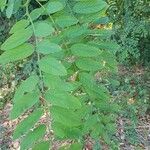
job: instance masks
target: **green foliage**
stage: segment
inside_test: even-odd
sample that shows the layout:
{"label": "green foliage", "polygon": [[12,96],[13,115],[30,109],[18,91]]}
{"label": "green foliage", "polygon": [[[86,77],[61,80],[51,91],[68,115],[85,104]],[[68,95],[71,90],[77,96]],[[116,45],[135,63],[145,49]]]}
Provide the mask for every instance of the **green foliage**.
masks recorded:
{"label": "green foliage", "polygon": [[121,62],[129,62],[132,64],[140,63],[145,64],[149,62],[150,62],[149,47],[150,32],[149,28],[150,24],[149,17],[150,11],[149,0],[125,0],[127,1],[122,0],[118,1],[119,0],[106,0],[110,5],[107,12],[109,16],[110,20],[113,24],[113,28],[114,32],[113,37],[121,47],[116,53],[118,58]]}
{"label": "green foliage", "polygon": [[34,125],[39,119],[43,113],[42,110],[38,109],[36,110],[31,114],[30,115],[30,116],[23,120],[16,128],[13,135],[13,139],[17,139],[18,138],[22,135],[24,135],[24,133],[28,132],[30,128],[31,129]]}
{"label": "green foliage", "polygon": [[[31,148],[36,149],[40,148],[49,149],[53,143],[53,139],[71,139],[75,141],[68,149],[82,149],[82,145],[84,145],[84,137],[87,135],[91,136],[93,140],[97,140],[99,137],[109,145],[115,130],[115,119],[116,113],[119,109],[118,106],[111,101],[111,97],[109,92],[105,86],[96,82],[96,74],[99,72],[111,73],[117,71],[117,63],[113,54],[109,49],[108,43],[114,44],[108,40],[106,35],[111,35],[106,30],[98,31],[90,27],[99,17],[103,17],[108,6],[104,1],[100,0],[75,1],[48,0],[43,3],[37,0],[36,1],[38,7],[30,11],[29,7],[31,6],[30,0],[24,1],[15,1],[8,1],[6,9],[6,15],[9,19],[18,10],[22,7],[24,14],[20,20],[11,28],[10,35],[1,46],[1,48],[4,52],[0,55],[0,64],[6,65],[8,63],[23,62],[28,66],[26,70],[31,67],[25,80],[21,82],[15,92],[13,100],[13,108],[10,114],[10,119],[15,119],[21,116],[26,112],[30,110],[34,111],[18,125],[14,132],[14,139],[20,138],[22,150]],[[43,126],[41,123],[37,123],[43,115],[46,116],[46,122]],[[48,132],[50,144],[43,138],[47,131]],[[0,5],[2,11],[4,11],[5,1]],[[52,129],[55,134],[50,134]]]}

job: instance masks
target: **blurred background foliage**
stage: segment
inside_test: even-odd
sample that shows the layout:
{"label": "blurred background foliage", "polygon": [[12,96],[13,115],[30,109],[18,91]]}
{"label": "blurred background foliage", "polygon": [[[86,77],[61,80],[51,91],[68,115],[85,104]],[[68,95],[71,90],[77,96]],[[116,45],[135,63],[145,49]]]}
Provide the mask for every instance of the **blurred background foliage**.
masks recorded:
{"label": "blurred background foliage", "polygon": [[116,53],[117,57],[120,62],[125,63],[135,64],[139,63],[143,65],[148,65],[150,61],[150,27],[150,17],[149,19],[150,13],[150,4],[149,0],[106,0],[109,5],[110,5],[107,11],[110,20],[113,24],[113,29],[114,33],[112,37],[120,46],[120,48]]}

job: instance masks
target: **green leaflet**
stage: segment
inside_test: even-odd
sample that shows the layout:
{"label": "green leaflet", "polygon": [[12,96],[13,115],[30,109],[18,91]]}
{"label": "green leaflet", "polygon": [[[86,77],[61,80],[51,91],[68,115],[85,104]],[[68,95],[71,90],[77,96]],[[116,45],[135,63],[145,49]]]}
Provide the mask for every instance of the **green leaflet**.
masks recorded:
{"label": "green leaflet", "polygon": [[69,150],[82,150],[83,149],[83,145],[80,143],[74,143],[70,145]]}
{"label": "green leaflet", "polygon": [[52,118],[53,118],[54,122],[59,122],[66,126],[70,127],[74,127],[82,125],[81,124],[81,120],[80,116],[76,113],[77,112],[69,109],[67,109],[60,107],[56,106],[52,106],[50,110]]}
{"label": "green leaflet", "polygon": [[0,54],[0,64],[6,64],[12,62],[18,61],[28,57],[34,52],[34,49],[32,45],[30,44],[25,43],[25,44],[19,46],[10,50],[5,51],[1,56]]}
{"label": "green leaflet", "polygon": [[81,84],[78,82],[66,82],[59,77],[60,76],[56,76],[49,74],[45,74],[43,79],[46,86],[52,90],[56,90],[56,89],[58,90],[71,92],[77,89]]}
{"label": "green leaflet", "polygon": [[[114,52],[113,53],[114,55],[119,48],[119,45],[117,43],[113,42],[108,41],[110,42],[108,42],[101,42],[97,43],[97,46],[101,49],[105,49],[106,50]],[[108,32],[108,31],[107,30],[107,32]]]}
{"label": "green leaflet", "polygon": [[73,26],[71,27],[66,30],[65,29],[63,35],[64,33],[64,37],[65,35],[68,39],[69,41],[70,39],[71,38],[80,38],[80,37],[85,35],[87,33],[88,29],[86,27],[80,26]]}
{"label": "green leaflet", "polygon": [[[89,30],[88,34],[95,37],[98,37],[105,40],[105,39],[110,38],[111,38],[112,34],[113,34],[112,30],[104,29],[98,30],[100,29],[96,29],[94,30]],[[96,41],[98,42],[94,41],[90,41],[89,43],[95,46],[99,47],[99,49],[103,50],[102,49],[104,48],[101,47],[98,46],[102,44],[100,43],[106,43],[104,42],[100,41],[102,42]]]}
{"label": "green leaflet", "polygon": [[93,139],[97,139],[102,136],[103,138],[103,135],[106,131],[103,124],[99,123],[95,124],[92,128],[93,130],[91,132],[91,136]]}
{"label": "green leaflet", "polygon": [[1,49],[4,50],[9,50],[17,47],[18,46],[19,46],[24,43],[28,40],[29,40],[32,35],[33,31],[32,32],[31,28],[26,28],[28,29],[22,29],[20,33],[20,31],[18,31],[13,34],[2,44]]}
{"label": "green leaflet", "polygon": [[76,3],[73,9],[75,13],[83,14],[87,14],[94,13],[98,12],[106,7],[107,7],[107,3],[102,0],[94,0],[90,1],[92,0],[86,0],[88,1],[83,1]]}
{"label": "green leaflet", "polygon": [[101,86],[96,84],[96,83],[90,74],[84,73],[83,72],[80,76],[80,81],[84,87],[86,92],[88,93],[91,98],[105,101],[105,102],[109,100],[110,98],[110,96],[108,91],[105,87],[101,85]]}
{"label": "green leaflet", "polygon": [[35,36],[40,37],[45,37],[51,35],[53,33],[54,33],[55,30],[54,29],[51,24],[50,24],[46,22],[38,22],[36,23],[35,24]]}
{"label": "green leaflet", "polygon": [[[98,18],[99,18],[106,15],[105,11],[106,13],[106,8],[101,10],[98,12],[94,13],[90,14],[92,13],[87,14],[83,14],[80,16],[79,17],[80,23],[85,24],[83,23],[87,23],[90,24],[88,23],[96,24],[94,23],[97,19]],[[96,30],[95,28],[94,30]]]}
{"label": "green leaflet", "polygon": [[86,120],[83,127],[83,133],[85,134],[89,133],[89,131],[93,130],[95,124],[100,124],[99,119],[97,114],[95,115],[90,115]]}
{"label": "green leaflet", "polygon": [[20,147],[21,145],[21,150],[25,150],[30,148],[34,146],[33,145],[39,140],[42,139],[45,134],[46,130],[46,126],[44,125],[39,125],[39,126],[32,131],[31,131],[23,138]]}
{"label": "green leaflet", "polygon": [[59,122],[54,122],[53,121],[52,126],[54,133],[55,137],[61,139],[59,138],[63,139],[66,138],[64,139],[68,138],[73,139],[78,139],[79,138],[81,134],[81,130],[79,128],[75,127],[70,127],[66,126]]}
{"label": "green leaflet", "polygon": [[19,30],[21,30],[25,29],[29,24],[29,21],[24,19],[22,20],[21,20],[14,24],[9,33],[12,33],[10,34],[14,33],[19,32],[17,31],[23,32]]}
{"label": "green leaflet", "polygon": [[103,65],[102,62],[98,62],[92,59],[88,58],[79,58],[81,59],[77,59],[76,62],[75,61],[77,67],[82,70],[89,71],[95,71],[102,70],[103,69]]}
{"label": "green leaflet", "polygon": [[8,0],[7,6],[6,13],[7,18],[10,18],[11,17],[13,13],[15,0]]}
{"label": "green leaflet", "polygon": [[112,73],[113,71],[116,72],[118,71],[118,67],[117,66],[118,62],[116,60],[114,55],[108,51],[103,51],[101,55],[102,58],[105,63],[105,67],[111,69]]}
{"label": "green leaflet", "polygon": [[78,23],[78,19],[72,16],[59,16],[61,17],[57,17],[55,21],[57,25],[58,23],[59,27],[63,28],[68,27],[74,25]]}
{"label": "green leaflet", "polygon": [[1,11],[3,11],[5,7],[7,0],[1,0],[0,3],[0,7]]}
{"label": "green leaflet", "polygon": [[64,138],[66,137],[66,132],[65,134],[66,128],[63,124],[62,124],[59,122],[54,122],[53,121],[52,126],[54,132],[54,136],[58,138],[58,137],[63,139]]}
{"label": "green leaflet", "polygon": [[63,76],[67,75],[67,72],[65,68],[59,61],[54,58],[50,56],[46,56],[42,58],[38,63],[40,68],[43,72],[58,76]]}
{"label": "green leaflet", "polygon": [[92,137],[98,139],[96,138],[100,138],[98,137],[107,131],[105,131],[105,127],[100,121],[100,115],[99,117],[96,113],[96,115],[90,115],[87,119],[84,124],[83,130],[83,134],[89,134],[89,132]]}
{"label": "green leaflet", "polygon": [[97,48],[93,46],[92,46],[85,44],[80,43],[72,45],[71,49],[72,53],[76,56],[83,57],[93,57],[97,56],[101,54],[101,51]]}
{"label": "green leaflet", "polygon": [[33,21],[37,19],[43,14],[44,10],[42,8],[39,8],[32,10],[30,14],[30,18],[31,17]]}
{"label": "green leaflet", "polygon": [[43,54],[47,54],[59,52],[62,50],[60,46],[58,44],[52,43],[48,40],[44,40],[40,42],[39,42],[36,49],[37,49],[37,51]]}
{"label": "green leaflet", "polygon": [[16,14],[22,6],[22,1],[18,0],[15,0],[14,5],[13,15],[14,14]]}
{"label": "green leaflet", "polygon": [[13,138],[14,140],[18,138],[24,134],[30,130],[28,129],[31,129],[34,125],[40,118],[42,116],[43,112],[41,109],[38,109],[36,110],[26,118],[18,125],[17,126],[13,134]]}
{"label": "green leaflet", "polygon": [[22,96],[14,105],[12,110],[10,114],[10,118],[13,119],[17,118],[19,116],[30,108],[36,103],[38,102],[39,98],[39,93],[37,92],[33,93],[29,93]]}
{"label": "green leaflet", "polygon": [[32,75],[24,81],[22,81],[22,82],[18,88],[16,90],[13,100],[13,102],[15,102],[19,100],[20,100],[20,98],[25,94],[23,93],[29,92],[33,92],[33,89],[34,91],[39,81],[39,79],[37,75]]}
{"label": "green leaflet", "polygon": [[53,106],[58,106],[69,109],[75,109],[73,110],[80,108],[81,108],[81,104],[79,100],[79,99],[74,96],[67,93],[67,92],[56,90],[51,90],[47,92],[45,98],[46,96],[46,100],[50,102]]}
{"label": "green leaflet", "polygon": [[54,1],[52,2],[48,2],[47,6],[46,7],[46,11],[48,14],[52,14],[57,12],[63,9],[64,7],[62,3],[58,1]]}
{"label": "green leaflet", "polygon": [[35,145],[32,149],[33,150],[49,150],[50,146],[50,145],[49,141],[44,141],[36,144]]}

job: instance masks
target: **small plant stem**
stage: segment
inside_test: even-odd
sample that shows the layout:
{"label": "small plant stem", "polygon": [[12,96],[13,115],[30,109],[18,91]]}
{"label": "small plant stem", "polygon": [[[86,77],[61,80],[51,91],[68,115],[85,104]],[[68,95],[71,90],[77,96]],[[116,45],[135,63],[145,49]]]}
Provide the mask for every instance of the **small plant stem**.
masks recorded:
{"label": "small plant stem", "polygon": [[[41,99],[42,105],[46,115],[47,127],[49,134],[48,132],[50,143],[51,144],[52,144],[51,129],[51,121],[50,117],[51,118],[49,114],[49,110],[48,109],[49,107],[45,99],[44,98],[44,88],[43,77],[42,72],[39,68],[38,72],[39,71],[40,87],[41,92],[42,96]],[[27,1],[24,6],[26,7],[26,15],[27,15],[29,19],[33,30],[35,41],[35,45],[39,44],[38,43],[38,40],[36,36],[35,35],[35,27],[32,19],[29,13],[28,4],[29,6],[30,0],[27,0]],[[36,51],[37,57],[38,62],[40,59],[40,54]]]}

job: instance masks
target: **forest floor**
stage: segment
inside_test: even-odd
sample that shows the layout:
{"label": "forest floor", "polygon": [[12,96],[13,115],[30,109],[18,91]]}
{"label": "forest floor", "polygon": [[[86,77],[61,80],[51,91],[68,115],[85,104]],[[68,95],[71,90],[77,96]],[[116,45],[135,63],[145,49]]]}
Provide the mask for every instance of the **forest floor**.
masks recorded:
{"label": "forest floor", "polygon": [[[117,120],[117,132],[115,135],[119,141],[119,148],[117,149],[124,150],[150,150],[150,114],[145,114],[147,115],[140,113],[137,117],[138,122],[136,126],[137,127],[127,128],[130,127],[132,121],[132,117],[128,116],[120,115]],[[12,133],[17,124],[24,118],[19,118],[15,120],[9,120],[9,114],[12,108],[12,106],[11,101],[7,102],[2,110],[0,110],[0,150],[19,150],[19,141],[12,141]],[[149,79],[148,81],[146,77],[146,83],[144,78],[143,77],[146,71],[142,68],[135,68],[131,71],[124,67],[121,67],[121,69],[119,69],[119,77],[125,81],[129,76],[130,78],[129,80],[130,82],[120,88],[118,88],[119,91],[116,97],[122,100],[124,98],[126,99],[127,103],[127,104],[131,105],[135,103],[137,97],[131,97],[135,94],[132,93],[127,91],[131,89],[129,88],[135,88],[132,86],[138,86],[132,81],[133,77],[137,79],[141,82],[137,85],[141,84],[140,88],[144,88],[142,84],[149,84]],[[62,142],[58,142],[54,143],[53,149],[56,150],[61,146],[69,143],[71,141],[66,141]],[[93,144],[91,140],[87,141],[86,142],[86,150],[92,150],[92,144]],[[103,145],[103,150],[108,150],[108,149],[107,145]],[[39,121],[43,122],[46,121],[44,117]],[[129,95],[128,96],[124,96],[125,93]],[[24,115],[25,118],[28,114],[28,113]],[[124,107],[128,107],[126,104]],[[141,81],[141,76],[142,78],[143,81]],[[121,91],[125,91],[126,92],[124,93]],[[139,87],[137,88],[140,90]],[[149,91],[149,86],[148,89]]]}

